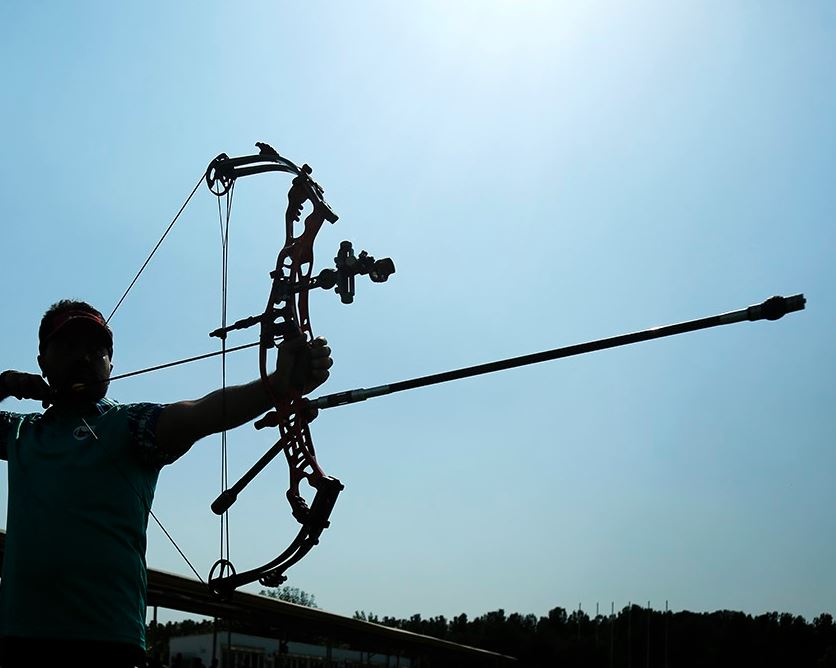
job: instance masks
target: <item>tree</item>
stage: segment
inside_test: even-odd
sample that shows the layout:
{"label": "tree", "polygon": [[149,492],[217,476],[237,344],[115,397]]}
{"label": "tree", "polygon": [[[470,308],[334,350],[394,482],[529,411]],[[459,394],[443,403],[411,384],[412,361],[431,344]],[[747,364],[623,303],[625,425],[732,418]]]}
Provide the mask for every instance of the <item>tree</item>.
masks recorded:
{"label": "tree", "polygon": [[317,609],[319,607],[315,601],[315,596],[304,591],[296,587],[284,586],[267,590],[260,590],[260,595],[287,602],[303,606]]}

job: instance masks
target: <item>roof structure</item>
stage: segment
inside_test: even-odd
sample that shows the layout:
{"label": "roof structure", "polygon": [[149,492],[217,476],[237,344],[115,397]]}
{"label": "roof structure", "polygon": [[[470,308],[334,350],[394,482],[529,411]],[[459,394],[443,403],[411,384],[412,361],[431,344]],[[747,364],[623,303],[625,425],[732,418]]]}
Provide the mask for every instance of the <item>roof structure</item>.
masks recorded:
{"label": "roof structure", "polygon": [[[221,600],[212,595],[205,583],[177,575],[148,569],[148,605],[232,621],[244,632],[270,637],[292,638],[298,634],[318,636],[330,644],[346,644],[354,648],[386,654],[407,656],[421,660],[419,665],[432,666],[505,666],[516,662],[515,658],[485,650],[356,619],[263,596],[236,591],[229,600]],[[0,567],[4,556],[5,532],[0,530]]]}

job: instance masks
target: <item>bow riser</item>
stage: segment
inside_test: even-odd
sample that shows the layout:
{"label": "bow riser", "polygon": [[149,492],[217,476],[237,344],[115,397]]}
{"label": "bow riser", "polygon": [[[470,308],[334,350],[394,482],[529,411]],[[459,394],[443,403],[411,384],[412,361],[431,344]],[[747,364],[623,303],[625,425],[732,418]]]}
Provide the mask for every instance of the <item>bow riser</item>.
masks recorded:
{"label": "bow riser", "polygon": [[[262,315],[241,319],[231,326],[219,328],[211,334],[224,339],[229,331],[260,325],[259,375],[273,408],[255,423],[256,428],[278,427],[279,439],[237,483],[222,493],[211,506],[218,515],[226,512],[243,488],[280,452],[284,452],[289,468],[289,484],[286,495],[294,517],[302,526],[290,546],[275,559],[257,568],[238,573],[228,559],[217,560],[210,573],[209,586],[217,595],[228,596],[238,587],[256,580],[267,586],[276,586],[285,580],[285,571],[310,551],[329,524],[330,515],[343,484],[325,473],[317,461],[308,423],[310,413],[307,400],[303,399],[301,381],[286,396],[278,397],[270,376],[279,363],[277,354],[275,366],[269,363],[269,353],[288,340],[302,335],[310,345],[314,340],[309,311],[309,291],[315,287],[334,288],[345,304],[354,300],[354,275],[367,274],[376,282],[383,282],[395,271],[393,262],[387,258],[376,261],[364,252],[355,258],[350,242],[343,242],[335,260],[336,269],[327,269],[313,277],[314,241],[325,221],[335,223],[339,219],[324,200],[324,191],[310,176],[312,170],[306,164],[300,169],[265,144],[258,144],[262,154],[234,159],[222,154],[210,163],[206,176],[207,183],[216,196],[231,195],[236,179],[243,176],[273,171],[295,173],[288,195],[288,204],[285,213],[285,243],[277,257],[267,304]],[[316,492],[309,507],[301,493],[300,485],[304,479]],[[305,217],[301,234],[294,235],[303,210],[309,203],[313,210]]]}

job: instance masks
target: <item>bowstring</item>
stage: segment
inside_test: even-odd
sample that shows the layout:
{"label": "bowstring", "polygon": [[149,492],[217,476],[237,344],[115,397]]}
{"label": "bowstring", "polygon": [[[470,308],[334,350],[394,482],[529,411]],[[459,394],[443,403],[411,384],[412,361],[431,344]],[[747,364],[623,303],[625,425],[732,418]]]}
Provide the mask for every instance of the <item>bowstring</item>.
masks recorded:
{"label": "bowstring", "polygon": [[[229,237],[232,203],[235,181],[233,180],[225,196],[225,212],[221,208],[221,198],[217,197],[218,207],[219,225],[222,250],[221,267],[221,328],[225,329],[227,325],[229,264]],[[226,332],[221,337],[221,369],[222,381],[221,393],[222,400],[221,404],[222,422],[224,426],[221,433],[221,462],[220,483],[221,493],[227,489],[229,484],[226,418]],[[227,508],[220,517],[220,559],[230,561],[230,536],[229,513]]]}

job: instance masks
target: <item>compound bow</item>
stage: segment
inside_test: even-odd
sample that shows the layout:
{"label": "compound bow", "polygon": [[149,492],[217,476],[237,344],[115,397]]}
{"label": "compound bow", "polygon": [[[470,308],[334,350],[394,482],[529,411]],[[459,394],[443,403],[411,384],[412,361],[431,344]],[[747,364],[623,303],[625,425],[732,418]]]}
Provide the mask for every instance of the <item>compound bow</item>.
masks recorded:
{"label": "compound bow", "polygon": [[[294,517],[302,526],[289,546],[274,559],[263,565],[238,573],[228,558],[217,560],[209,573],[209,587],[218,596],[227,596],[238,587],[257,580],[265,586],[277,586],[286,580],[285,571],[309,552],[329,525],[329,517],[343,485],[339,480],[326,474],[317,461],[309,427],[310,410],[298,386],[293,389],[289,398],[279,398],[270,382],[269,353],[284,341],[297,336],[313,341],[308,300],[310,289],[334,289],[344,303],[351,303],[355,295],[355,276],[366,275],[374,282],[385,282],[396,269],[390,258],[376,260],[364,251],[355,257],[351,242],[343,241],[335,258],[335,268],[323,270],[313,276],[314,241],[324,222],[334,223],[339,219],[324,199],[323,190],[311,177],[312,169],[306,164],[299,168],[265,143],[257,143],[260,154],[232,158],[222,153],[211,162],[206,172],[205,181],[216,197],[230,195],[238,177],[269,172],[284,172],[293,174],[285,217],[285,243],[278,255],[266,307],[262,314],[245,318],[209,333],[225,342],[228,332],[258,325],[260,329],[259,346],[259,374],[273,409],[254,424],[256,428],[279,427],[279,440],[236,483],[224,491],[211,505],[217,515],[225,513],[248,483],[281,451],[285,454],[290,470],[290,483],[286,494]],[[304,480],[316,491],[310,507],[300,491],[300,483]],[[307,205],[313,208],[304,220],[302,231],[297,234],[296,228]]]}
{"label": "compound bow", "polygon": [[[222,350],[114,377],[126,377],[229,352],[225,344],[228,332],[260,325],[259,343],[239,346],[235,349],[259,345],[259,376],[274,408],[255,423],[256,428],[278,427],[279,439],[236,483],[221,493],[211,506],[216,514],[223,515],[250,481],[279,453],[284,452],[290,468],[290,482],[287,494],[294,518],[302,525],[296,537],[280,555],[262,566],[238,573],[228,558],[217,559],[209,574],[209,588],[216,594],[225,598],[240,586],[259,580],[264,586],[277,586],[286,580],[284,573],[310,551],[329,524],[330,515],[343,485],[339,480],[324,473],[317,461],[309,427],[311,411],[339,406],[410,389],[684,333],[717,326],[756,320],[776,320],[789,313],[805,309],[805,295],[777,296],[747,308],[680,323],[407,380],[368,388],[360,388],[308,400],[303,398],[299,383],[288,398],[278,398],[269,379],[268,359],[270,351],[292,337],[304,336],[307,342],[313,342],[308,303],[309,290],[316,288],[334,289],[344,304],[354,301],[356,275],[368,275],[373,282],[385,282],[396,269],[390,258],[376,260],[364,251],[355,257],[351,242],[343,241],[335,258],[335,269],[325,269],[313,276],[313,247],[316,236],[325,221],[335,223],[338,218],[324,200],[322,188],[312,179],[309,165],[298,167],[266,144],[257,143],[261,153],[233,159],[222,153],[211,162],[205,174],[205,182],[217,197],[227,196],[227,222],[231,204],[231,195],[238,177],[269,172],[284,172],[294,174],[285,215],[285,242],[277,258],[266,308],[262,314],[244,318],[228,326],[224,323],[209,335],[222,339]],[[310,506],[300,493],[302,479],[317,491]],[[108,318],[112,317],[162,241],[161,239]],[[313,208],[304,220],[302,233],[295,235],[295,228],[307,203]],[[197,189],[197,185],[163,235],[163,240]]]}

